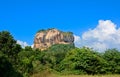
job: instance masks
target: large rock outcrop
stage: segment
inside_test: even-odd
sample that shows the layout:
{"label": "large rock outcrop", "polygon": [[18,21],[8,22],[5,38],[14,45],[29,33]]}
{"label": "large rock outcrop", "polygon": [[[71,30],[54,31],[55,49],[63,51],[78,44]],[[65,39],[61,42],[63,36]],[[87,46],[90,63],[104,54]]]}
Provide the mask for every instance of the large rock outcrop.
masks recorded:
{"label": "large rock outcrop", "polygon": [[49,29],[47,30],[42,30],[38,31],[36,35],[35,34],[34,43],[34,48],[38,48],[42,50],[46,49],[51,46],[55,44],[74,44],[74,37],[72,32],[63,32],[56,29]]}

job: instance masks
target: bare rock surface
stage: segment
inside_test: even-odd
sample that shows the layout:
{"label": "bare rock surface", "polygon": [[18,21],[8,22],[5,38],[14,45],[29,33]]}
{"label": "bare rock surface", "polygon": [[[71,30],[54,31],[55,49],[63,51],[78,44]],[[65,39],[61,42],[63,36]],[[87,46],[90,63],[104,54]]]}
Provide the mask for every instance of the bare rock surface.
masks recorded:
{"label": "bare rock surface", "polygon": [[34,40],[34,48],[38,48],[42,50],[46,49],[55,44],[74,44],[74,37],[72,32],[63,32],[56,29],[50,29],[46,30],[41,30],[36,33]]}

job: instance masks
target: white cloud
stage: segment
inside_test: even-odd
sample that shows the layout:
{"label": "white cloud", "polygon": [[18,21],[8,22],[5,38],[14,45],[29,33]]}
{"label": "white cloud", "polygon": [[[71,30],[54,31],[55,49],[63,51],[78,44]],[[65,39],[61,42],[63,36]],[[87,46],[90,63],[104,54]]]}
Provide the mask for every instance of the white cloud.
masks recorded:
{"label": "white cloud", "polygon": [[23,48],[27,46],[30,46],[28,43],[23,41],[17,40],[17,44],[20,44]]}
{"label": "white cloud", "polygon": [[91,29],[87,31],[82,34],[81,39],[80,36],[76,36],[75,34],[74,38],[75,36],[75,44],[77,47],[86,46],[93,48],[96,50],[103,51],[109,48],[116,48],[120,50],[120,46],[119,48],[120,44],[120,28],[117,28],[117,27],[112,21],[108,20],[99,20],[99,23],[96,28],[92,29]]}
{"label": "white cloud", "polygon": [[80,36],[74,35],[74,42],[77,48],[78,47],[82,44],[81,43]]}
{"label": "white cloud", "polygon": [[34,44],[32,44],[31,47],[32,49],[34,46]]}

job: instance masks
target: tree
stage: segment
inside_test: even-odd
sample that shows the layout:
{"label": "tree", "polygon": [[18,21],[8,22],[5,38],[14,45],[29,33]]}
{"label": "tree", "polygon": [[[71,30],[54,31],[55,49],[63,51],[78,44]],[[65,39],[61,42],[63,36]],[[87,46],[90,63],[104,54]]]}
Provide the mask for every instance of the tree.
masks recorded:
{"label": "tree", "polygon": [[110,73],[116,73],[120,74],[120,52],[116,49],[109,49],[107,50],[106,50],[103,56],[103,58],[107,61],[109,65],[107,67],[107,71]]}
{"label": "tree", "polygon": [[0,51],[7,56],[10,62],[15,65],[15,63],[16,65],[18,61],[17,58],[18,54],[22,49],[22,47],[18,44],[16,44],[16,40],[14,40],[14,39],[10,33],[6,31],[2,31],[1,33],[0,31]]}
{"label": "tree", "polygon": [[61,61],[65,58],[66,53],[72,49],[76,48],[75,47],[74,45],[70,44],[56,44],[52,46],[46,51],[45,55],[46,53],[45,58],[46,56],[46,61],[50,61],[49,62],[47,62],[51,64],[51,68],[57,70],[59,70],[58,66],[59,66]]}
{"label": "tree", "polygon": [[[16,74],[15,72],[17,72],[17,67],[19,63],[18,58],[18,54],[22,49],[20,45],[18,44],[16,44],[16,42],[12,36],[8,31],[4,31],[0,32],[0,54],[2,54],[2,56],[0,58],[0,65],[1,69],[0,70],[4,72],[4,75],[8,75],[5,73],[12,74],[11,76],[15,77],[17,76],[12,76]],[[6,76],[9,77],[9,76],[10,75]]]}
{"label": "tree", "polygon": [[12,47],[13,49],[15,45],[16,47],[16,41],[15,41],[10,33],[6,31],[2,31],[1,33],[0,31],[0,51],[7,55],[9,57],[11,57],[14,53],[12,49]]}
{"label": "tree", "polygon": [[15,70],[11,62],[9,62],[8,58],[2,53],[0,51],[0,76],[3,77],[23,77],[20,73]]}
{"label": "tree", "polygon": [[98,56],[98,54],[94,54],[96,53],[91,49],[84,47],[83,48],[79,48],[81,49],[77,48],[72,50],[68,52],[64,59],[61,63],[60,69],[62,69],[59,71],[67,71],[74,74],[86,74],[84,73],[91,74],[100,74],[105,73],[105,68],[104,68],[107,63],[102,57]]}
{"label": "tree", "polygon": [[30,47],[32,46],[26,46],[25,49],[25,51],[32,51],[34,50]]}

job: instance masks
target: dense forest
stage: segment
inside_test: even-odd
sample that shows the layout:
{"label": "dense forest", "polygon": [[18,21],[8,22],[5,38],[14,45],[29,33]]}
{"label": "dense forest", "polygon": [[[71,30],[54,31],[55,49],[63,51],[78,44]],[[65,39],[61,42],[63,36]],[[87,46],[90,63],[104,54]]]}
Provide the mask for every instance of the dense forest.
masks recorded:
{"label": "dense forest", "polygon": [[34,74],[40,73],[46,71],[50,73],[69,74],[79,74],[77,75],[86,74],[90,75],[101,74],[120,74],[120,51],[116,49],[108,49],[105,51],[101,53],[90,48],[85,47],[77,48],[73,45],[68,45],[60,44],[54,45],[47,49],[42,51],[38,49],[34,49],[29,46],[22,48],[18,43],[17,45],[16,41],[10,33],[11,32],[5,31],[1,31],[0,34],[0,77],[29,77],[33,75]]}

